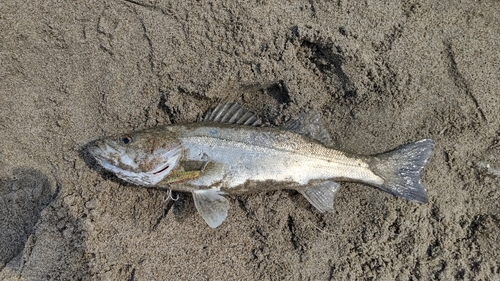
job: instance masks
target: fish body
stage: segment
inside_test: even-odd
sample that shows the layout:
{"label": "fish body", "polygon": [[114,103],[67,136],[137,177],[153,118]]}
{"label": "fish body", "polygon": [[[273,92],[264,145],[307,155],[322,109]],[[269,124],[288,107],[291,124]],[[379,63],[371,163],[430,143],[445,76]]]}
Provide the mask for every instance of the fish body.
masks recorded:
{"label": "fish body", "polygon": [[236,189],[248,181],[268,181],[287,182],[305,185],[314,180],[325,180],[342,178],[355,180],[375,185],[384,183],[382,179],[371,171],[368,164],[359,157],[350,156],[337,150],[326,147],[317,141],[296,133],[284,130],[236,125],[212,123],[197,123],[186,125],[175,125],[158,129],[167,131],[172,135],[176,135],[184,151],[182,160],[220,163],[224,168],[224,173],[217,175],[201,175],[198,179],[189,180],[186,184],[202,188],[216,185],[228,193],[231,193],[231,189]]}
{"label": "fish body", "polygon": [[[258,127],[259,122],[255,115],[236,103],[219,106],[205,116],[204,122],[157,127],[120,136],[98,140],[90,146],[89,151],[104,168],[113,172],[121,179],[142,186],[159,186],[167,184],[174,190],[192,192],[196,207],[209,226],[217,228],[225,219],[230,205],[224,195],[288,188],[300,191],[319,211],[333,211],[333,199],[340,186],[336,181],[355,181],[374,186],[400,197],[422,203],[427,203],[427,195],[421,180],[422,170],[432,153],[434,143],[429,139],[406,145],[397,150],[374,156],[361,156],[338,151],[324,144],[331,141],[318,114],[306,114],[280,128]],[[261,184],[268,181],[275,184]]]}

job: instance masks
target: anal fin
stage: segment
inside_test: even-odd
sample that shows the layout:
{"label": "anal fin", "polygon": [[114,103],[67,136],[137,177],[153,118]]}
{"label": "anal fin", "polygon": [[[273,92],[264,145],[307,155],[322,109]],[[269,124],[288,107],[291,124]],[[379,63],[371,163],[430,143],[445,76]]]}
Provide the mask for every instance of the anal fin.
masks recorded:
{"label": "anal fin", "polygon": [[229,203],[227,199],[221,195],[219,190],[215,189],[208,189],[206,190],[197,190],[192,192],[194,201],[196,208],[200,214],[206,222],[211,228],[215,228],[219,226],[225,220],[227,216],[227,212],[229,208]]}
{"label": "anal fin", "polygon": [[341,185],[333,181],[323,181],[325,182],[315,183],[309,188],[298,190],[311,204],[321,212],[329,212],[333,211],[334,196],[339,189]]}

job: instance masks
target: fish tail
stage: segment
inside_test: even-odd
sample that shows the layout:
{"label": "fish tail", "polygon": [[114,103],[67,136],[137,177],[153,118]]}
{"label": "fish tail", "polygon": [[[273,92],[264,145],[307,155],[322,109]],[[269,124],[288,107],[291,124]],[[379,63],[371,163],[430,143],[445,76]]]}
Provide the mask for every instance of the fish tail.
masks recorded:
{"label": "fish tail", "polygon": [[427,203],[428,199],[425,188],[422,182],[423,169],[432,154],[435,142],[431,139],[424,139],[419,141],[405,145],[397,149],[378,155],[371,159],[370,166],[373,172],[384,179],[384,183],[378,186],[382,190],[392,194],[396,196],[421,203]]}

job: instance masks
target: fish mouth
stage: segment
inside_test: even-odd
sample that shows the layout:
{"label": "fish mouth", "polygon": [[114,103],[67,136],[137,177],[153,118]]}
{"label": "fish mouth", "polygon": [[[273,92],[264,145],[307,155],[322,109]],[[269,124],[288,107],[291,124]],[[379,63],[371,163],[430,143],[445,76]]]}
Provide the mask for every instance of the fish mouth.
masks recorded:
{"label": "fish mouth", "polygon": [[124,169],[119,166],[112,163],[98,155],[95,155],[94,157],[102,168],[115,174],[119,178],[126,181],[139,186],[154,186],[158,183],[162,181],[170,172],[170,166],[168,163],[161,166],[157,169],[152,171],[144,172],[137,172],[126,169]]}
{"label": "fish mouth", "polygon": [[105,142],[97,142],[88,149],[89,153],[95,158],[100,165],[108,169],[112,166],[118,169],[129,170],[133,171],[137,170],[138,166],[134,158],[130,157],[125,150]]}
{"label": "fish mouth", "polygon": [[[88,149],[88,150],[100,166],[107,170],[112,172],[119,178],[139,186],[154,186],[166,178],[177,165],[181,155],[181,149],[178,147],[171,149],[160,149],[155,151],[147,157],[139,157],[127,154],[124,150],[118,149],[105,143],[97,143]],[[142,168],[149,166],[147,163],[158,163],[148,170]]]}
{"label": "fish mouth", "polygon": [[94,159],[99,164],[104,167],[104,163],[109,164],[106,158],[103,156],[104,152],[99,146],[96,145],[87,149],[88,152]]}
{"label": "fish mouth", "polygon": [[97,142],[88,148],[88,152],[99,162],[104,161],[108,162],[107,159],[111,157],[106,157],[106,155],[114,153],[118,153],[118,151],[108,145],[98,142]]}

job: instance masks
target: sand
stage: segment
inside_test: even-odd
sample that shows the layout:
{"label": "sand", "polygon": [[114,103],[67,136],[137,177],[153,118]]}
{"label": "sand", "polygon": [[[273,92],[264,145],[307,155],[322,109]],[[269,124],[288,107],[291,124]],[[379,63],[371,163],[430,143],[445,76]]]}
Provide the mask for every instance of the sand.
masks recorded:
{"label": "sand", "polygon": [[[211,2],[159,1],[34,1],[6,0],[0,4],[0,280],[500,280],[500,39],[500,1],[299,1]],[[200,115],[221,100],[236,100],[258,114],[265,124],[277,126],[307,110],[320,112],[338,150],[364,154],[379,153],[422,138],[434,138],[437,147],[424,175],[430,202],[421,206],[361,184],[344,182],[335,199],[335,213],[320,214],[296,191],[281,191],[230,197],[231,208],[227,219],[218,229],[210,229],[196,211],[190,195],[179,193],[179,201],[167,201],[167,191],[129,186],[89,165],[82,148],[91,141],[104,136],[165,124],[196,121]],[[249,91],[256,85],[268,85],[265,89]]]}

